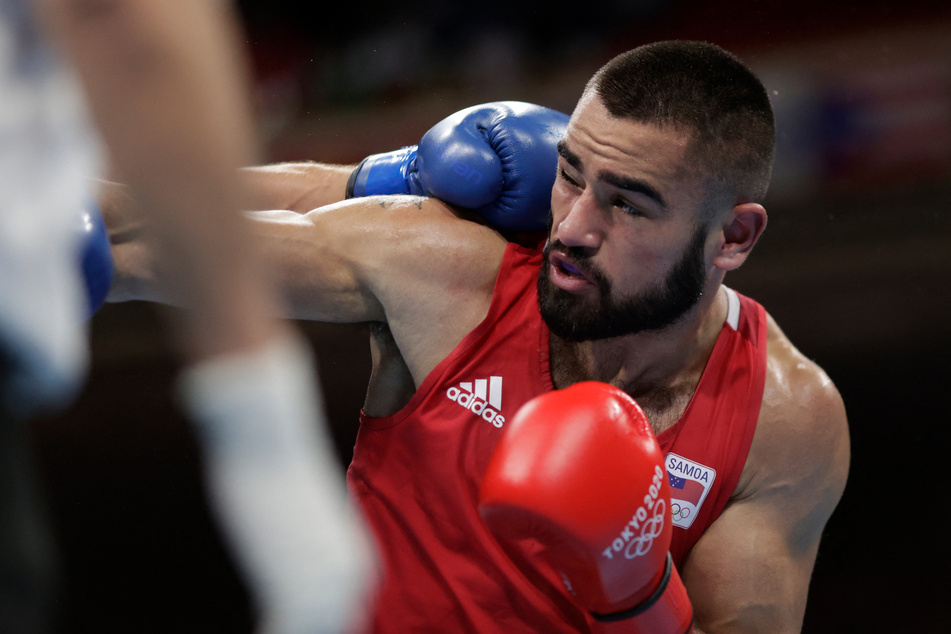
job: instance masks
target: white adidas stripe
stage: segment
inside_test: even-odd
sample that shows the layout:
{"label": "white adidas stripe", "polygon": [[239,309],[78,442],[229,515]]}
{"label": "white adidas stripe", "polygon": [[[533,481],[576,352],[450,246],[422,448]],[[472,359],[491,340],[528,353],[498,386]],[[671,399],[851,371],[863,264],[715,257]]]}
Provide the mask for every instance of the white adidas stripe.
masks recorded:
{"label": "white adidas stripe", "polygon": [[501,410],[502,390],[502,376],[491,376],[487,379],[477,379],[473,382],[459,382],[459,388],[472,394],[476,397],[485,401],[492,407],[497,410]]}

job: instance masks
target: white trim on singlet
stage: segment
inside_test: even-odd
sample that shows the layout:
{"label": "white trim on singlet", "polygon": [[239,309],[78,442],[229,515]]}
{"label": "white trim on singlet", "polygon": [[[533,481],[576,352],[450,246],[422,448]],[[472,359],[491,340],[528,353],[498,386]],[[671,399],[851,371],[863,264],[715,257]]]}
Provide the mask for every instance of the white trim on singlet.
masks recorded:
{"label": "white trim on singlet", "polygon": [[741,307],[739,297],[735,291],[725,286],[722,287],[726,292],[728,300],[728,314],[725,322],[730,325],[733,330],[737,330],[740,314],[740,309]]}

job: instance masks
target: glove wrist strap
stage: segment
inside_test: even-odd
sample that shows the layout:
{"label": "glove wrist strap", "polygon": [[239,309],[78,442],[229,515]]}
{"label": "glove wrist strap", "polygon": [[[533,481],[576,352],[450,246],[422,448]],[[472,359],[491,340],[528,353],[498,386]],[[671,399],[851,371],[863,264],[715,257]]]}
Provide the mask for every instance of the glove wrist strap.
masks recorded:
{"label": "glove wrist strap", "polygon": [[409,146],[395,151],[372,155],[364,159],[351,174],[347,184],[346,199],[368,196],[396,194],[425,195],[414,172],[417,152],[417,146]]}
{"label": "glove wrist strap", "polygon": [[596,620],[602,623],[614,623],[631,619],[636,620],[639,630],[663,633],[687,634],[693,630],[693,614],[692,607],[686,594],[686,590],[674,565],[671,555],[668,551],[662,579],[651,596],[639,604],[629,609],[608,614],[591,613]]}
{"label": "glove wrist strap", "polygon": [[350,175],[346,186],[345,199],[349,200],[355,197],[354,193],[354,189],[357,179],[359,173],[365,164],[369,157],[363,159],[356,168],[354,168]]}

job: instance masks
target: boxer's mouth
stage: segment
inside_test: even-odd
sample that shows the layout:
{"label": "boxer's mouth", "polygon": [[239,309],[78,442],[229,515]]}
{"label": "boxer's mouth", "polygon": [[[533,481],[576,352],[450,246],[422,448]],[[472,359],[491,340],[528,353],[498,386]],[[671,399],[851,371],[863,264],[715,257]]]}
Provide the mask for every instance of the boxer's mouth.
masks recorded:
{"label": "boxer's mouth", "polygon": [[580,285],[589,284],[590,282],[587,275],[582,268],[565,254],[554,250],[549,257],[549,263],[551,268],[552,278],[555,283],[567,290],[576,288]]}
{"label": "boxer's mouth", "polygon": [[578,269],[566,262],[560,262],[559,265],[561,269],[571,275],[579,277],[584,277],[583,273]]}

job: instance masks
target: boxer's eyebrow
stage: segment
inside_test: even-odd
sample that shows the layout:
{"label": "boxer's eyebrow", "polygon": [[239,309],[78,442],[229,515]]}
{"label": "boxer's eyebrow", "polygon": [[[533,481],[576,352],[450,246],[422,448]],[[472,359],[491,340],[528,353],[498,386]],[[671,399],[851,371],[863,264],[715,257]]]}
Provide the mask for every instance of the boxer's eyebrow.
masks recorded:
{"label": "boxer's eyebrow", "polygon": [[573,167],[580,168],[581,162],[579,157],[568,149],[565,140],[561,139],[556,146],[559,154],[561,156]]}
{"label": "boxer's eyebrow", "polygon": [[[623,190],[642,195],[652,200],[665,210],[669,207],[664,198],[656,188],[642,180],[619,175],[602,169],[597,175],[599,179],[613,186]],[[557,145],[558,154],[563,157],[568,164],[580,171],[583,167],[580,157],[569,149],[565,141],[561,140]]]}
{"label": "boxer's eyebrow", "polygon": [[662,195],[651,185],[641,180],[622,176],[605,171],[601,171],[598,175],[600,179],[620,189],[633,193],[640,194],[652,200],[664,210],[667,210],[668,206]]}

